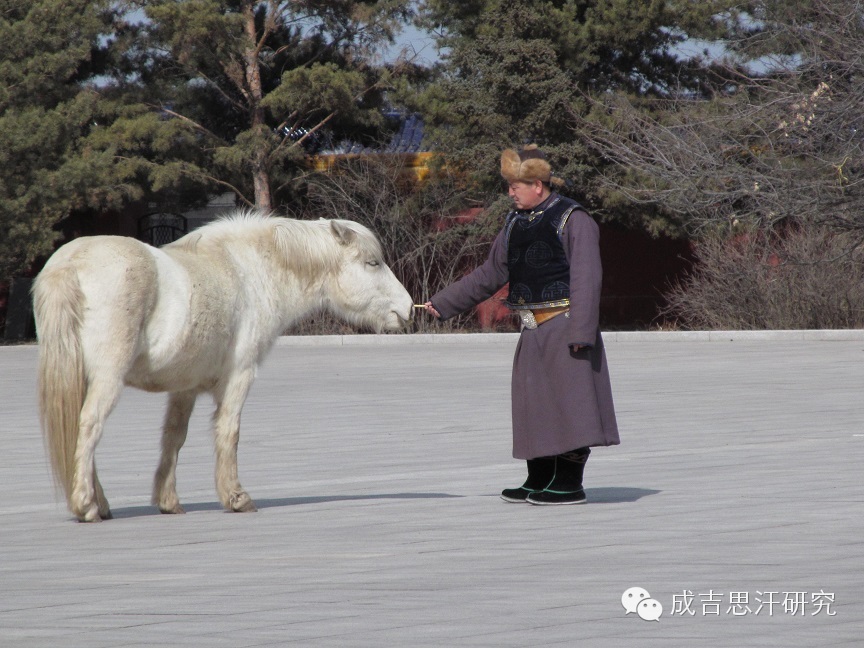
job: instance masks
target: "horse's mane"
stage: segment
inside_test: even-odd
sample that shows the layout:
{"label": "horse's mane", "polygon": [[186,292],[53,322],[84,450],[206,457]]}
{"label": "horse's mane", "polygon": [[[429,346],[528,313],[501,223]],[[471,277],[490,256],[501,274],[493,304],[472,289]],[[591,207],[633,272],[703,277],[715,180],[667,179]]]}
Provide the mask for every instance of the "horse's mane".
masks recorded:
{"label": "horse's mane", "polygon": [[[165,246],[179,248],[194,254],[207,248],[224,247],[245,243],[260,249],[275,247],[286,268],[299,278],[310,281],[337,268],[341,257],[340,245],[333,233],[330,220],[301,220],[271,216],[259,211],[244,211],[225,215],[197,229],[178,240]],[[369,229],[353,221],[339,220],[339,224],[355,233],[352,242],[359,254],[365,254],[380,260],[383,256],[380,242]]]}

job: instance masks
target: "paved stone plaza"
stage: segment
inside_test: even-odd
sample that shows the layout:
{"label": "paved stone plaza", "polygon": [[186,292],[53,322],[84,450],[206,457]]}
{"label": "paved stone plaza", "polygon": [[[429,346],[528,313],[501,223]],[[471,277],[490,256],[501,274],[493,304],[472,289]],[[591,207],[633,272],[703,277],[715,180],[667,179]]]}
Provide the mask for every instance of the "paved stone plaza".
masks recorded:
{"label": "paved stone plaza", "polygon": [[[96,525],[76,524],[55,495],[39,430],[35,396],[36,346],[0,347],[0,493],[0,647],[405,647],[424,646],[637,648],[861,646],[864,626],[864,331],[743,334],[608,334],[607,349],[623,445],[595,450],[586,470],[586,506],[539,507],[501,502],[499,490],[522,483],[525,464],[510,457],[509,374],[516,335],[375,336],[281,339],[261,371],[244,410],[240,447],[240,478],[261,510],[254,514],[222,513],[213,488],[209,397],[201,397],[180,462],[177,486],[186,516],[161,516],[148,502],[165,396],[127,390],[111,418],[97,455],[101,478],[116,519]],[[653,601],[628,614],[621,602],[625,590],[642,587]]]}

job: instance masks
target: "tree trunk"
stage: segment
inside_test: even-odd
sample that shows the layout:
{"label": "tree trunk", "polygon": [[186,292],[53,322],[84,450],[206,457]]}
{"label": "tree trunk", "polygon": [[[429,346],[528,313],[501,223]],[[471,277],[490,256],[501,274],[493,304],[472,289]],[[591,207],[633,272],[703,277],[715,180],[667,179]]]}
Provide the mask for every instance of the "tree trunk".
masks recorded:
{"label": "tree trunk", "polygon": [[247,48],[245,52],[245,73],[248,90],[247,99],[249,105],[250,127],[263,139],[255,152],[251,161],[256,207],[266,212],[272,210],[272,201],[267,150],[264,143],[266,139],[266,127],[264,110],[261,104],[263,92],[259,62],[259,41],[255,25],[255,2],[246,2],[244,8],[245,28],[247,39]]}
{"label": "tree trunk", "polygon": [[261,159],[267,157],[263,152],[256,155],[256,159],[254,161],[253,176],[256,208],[268,213],[272,209],[272,200],[271,196],[269,171],[265,162]]}

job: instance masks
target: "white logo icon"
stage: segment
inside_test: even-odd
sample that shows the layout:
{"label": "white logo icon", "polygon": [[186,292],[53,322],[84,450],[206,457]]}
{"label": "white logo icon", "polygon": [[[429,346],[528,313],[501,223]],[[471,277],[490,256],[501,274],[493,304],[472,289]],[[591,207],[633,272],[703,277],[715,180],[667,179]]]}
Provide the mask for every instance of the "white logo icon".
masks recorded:
{"label": "white logo icon", "polygon": [[641,601],[637,607],[637,613],[643,620],[650,621],[659,621],[659,618],[662,614],[662,606],[657,600],[649,598]]}
{"label": "white logo icon", "polygon": [[643,588],[637,587],[631,587],[624,592],[621,600],[622,604],[625,609],[627,614],[635,613],[644,620],[649,621],[659,621],[663,608],[660,602],[652,598],[648,591]]}
{"label": "white logo icon", "polygon": [[628,614],[637,612],[637,605],[643,600],[650,599],[650,595],[645,589],[638,587],[631,587],[624,592],[621,601],[623,606]]}

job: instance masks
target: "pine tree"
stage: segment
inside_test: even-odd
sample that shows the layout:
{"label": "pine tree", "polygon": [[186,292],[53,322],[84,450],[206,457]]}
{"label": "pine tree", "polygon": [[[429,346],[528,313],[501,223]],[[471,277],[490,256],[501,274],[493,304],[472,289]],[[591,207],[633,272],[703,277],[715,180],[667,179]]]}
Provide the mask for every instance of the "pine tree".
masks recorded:
{"label": "pine tree", "polygon": [[[36,0],[24,3],[17,0],[1,0],[0,5],[0,177],[0,282],[25,271],[34,259],[51,251],[56,237],[53,226],[73,210],[90,204],[101,203],[112,198],[93,190],[100,163],[99,155],[80,145],[83,136],[90,132],[100,113],[100,98],[91,84],[105,60],[110,45],[104,36],[111,33],[114,16],[110,1],[74,0]],[[114,186],[113,194],[122,193],[124,187]]]}
{"label": "pine tree", "polygon": [[150,142],[164,141],[164,128],[175,129],[169,141],[183,143],[174,150],[162,149],[157,157],[142,155],[155,166],[149,169],[161,188],[183,177],[234,191],[242,203],[268,211],[288,198],[293,178],[299,173],[309,142],[325,129],[334,136],[350,131],[355,137],[374,136],[385,126],[379,107],[387,81],[383,68],[370,65],[376,47],[391,40],[395,31],[409,13],[405,0],[383,0],[376,2],[346,2],[341,0],[307,3],[243,0],[144,0],[136,3],[147,15],[141,27],[141,43],[132,67],[137,73],[133,86],[149,109],[115,128],[116,137],[134,147],[138,133]]}
{"label": "pine tree", "polygon": [[596,167],[603,164],[580,144],[572,131],[589,107],[585,94],[619,91],[635,96],[659,96],[683,89],[697,95],[705,91],[707,70],[697,61],[682,56],[675,48],[687,39],[697,36],[712,38],[726,28],[717,15],[722,2],[676,2],[669,0],[530,0],[515,3],[502,0],[474,0],[457,3],[446,0],[428,0],[425,25],[443,34],[438,45],[445,48],[440,80],[425,91],[415,105],[423,112],[432,128],[432,137],[454,165],[461,163],[487,191],[498,190],[497,162],[502,148],[535,142],[547,151],[558,174],[576,183],[575,196],[598,204],[602,197],[590,194]]}
{"label": "pine tree", "polygon": [[0,279],[25,271],[34,260],[51,252],[58,234],[53,229],[71,215],[87,217],[143,200],[191,204],[214,190],[233,190],[241,203],[269,210],[291,198],[294,179],[305,171],[307,144],[326,130],[335,140],[348,133],[354,139],[374,140],[385,126],[380,109],[388,71],[374,62],[376,47],[389,42],[411,11],[407,0],[296,2],[237,0],[126,0],[35,0],[29,3],[0,0],[0,273]]}

